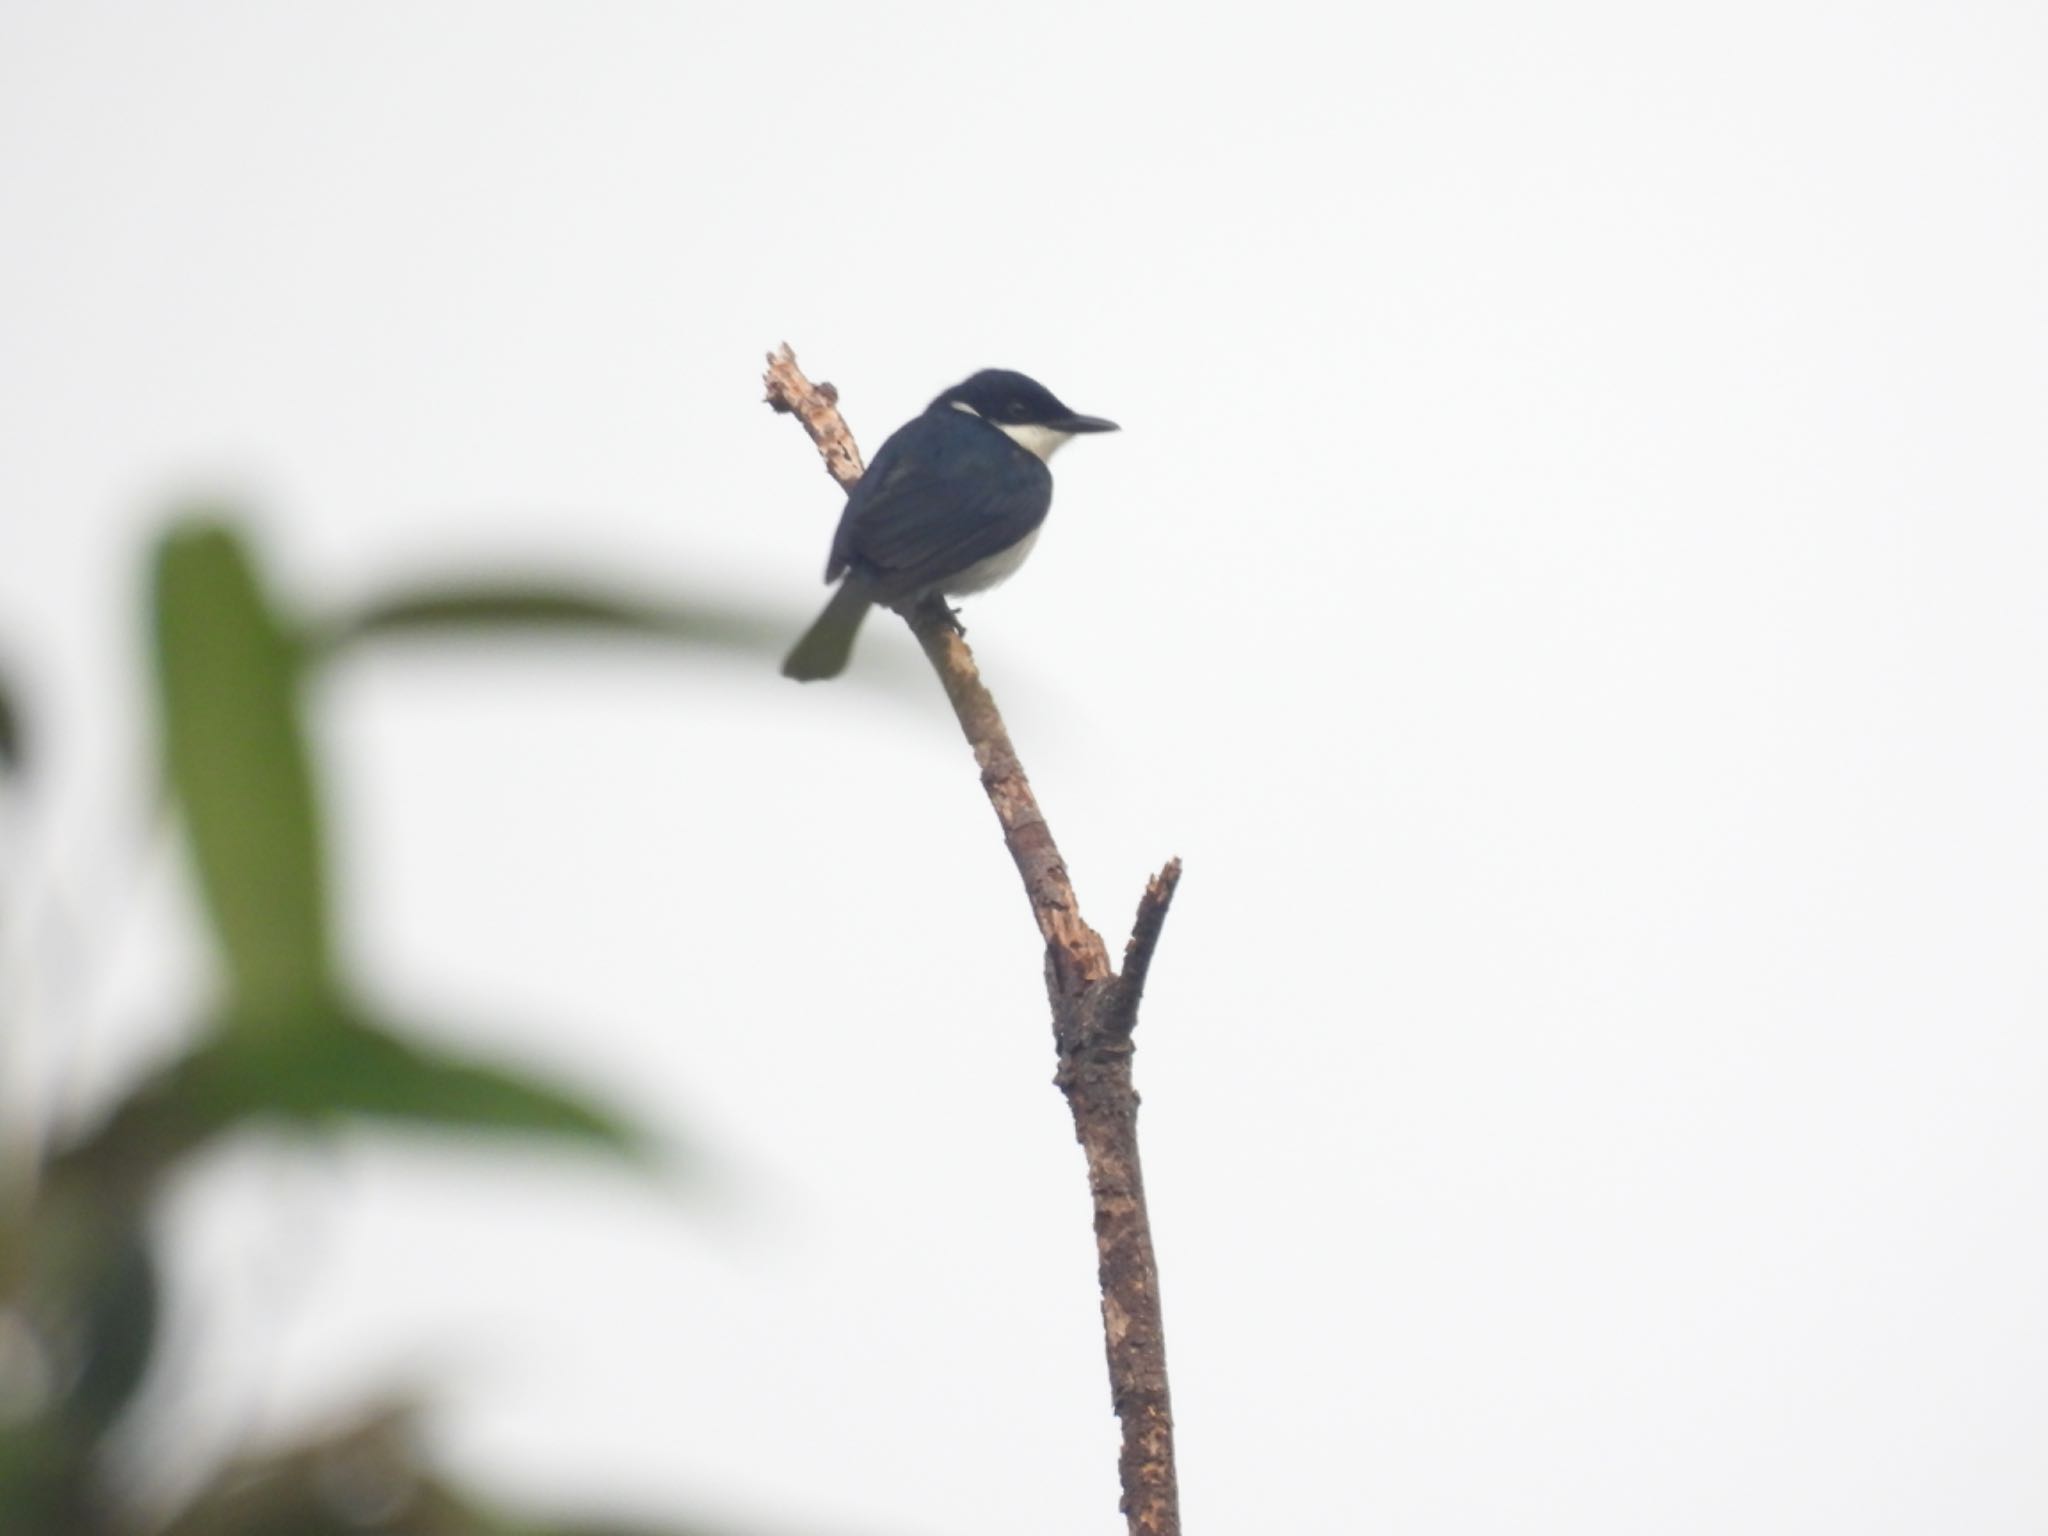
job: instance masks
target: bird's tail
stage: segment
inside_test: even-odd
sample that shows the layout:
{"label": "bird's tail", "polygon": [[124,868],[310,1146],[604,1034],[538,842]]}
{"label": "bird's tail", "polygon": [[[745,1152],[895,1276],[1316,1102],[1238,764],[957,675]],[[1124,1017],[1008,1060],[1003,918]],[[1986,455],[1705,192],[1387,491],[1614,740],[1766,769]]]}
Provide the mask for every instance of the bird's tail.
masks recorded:
{"label": "bird's tail", "polygon": [[821,614],[789,653],[782,667],[783,675],[801,681],[823,680],[836,676],[846,668],[856,634],[873,601],[864,584],[850,574],[836,591]]}

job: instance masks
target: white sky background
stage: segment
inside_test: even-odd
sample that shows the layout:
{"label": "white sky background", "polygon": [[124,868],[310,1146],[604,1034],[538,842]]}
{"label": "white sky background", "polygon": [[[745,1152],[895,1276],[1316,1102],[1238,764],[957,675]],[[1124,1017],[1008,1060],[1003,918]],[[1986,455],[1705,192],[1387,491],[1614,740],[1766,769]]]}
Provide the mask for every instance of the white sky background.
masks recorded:
{"label": "white sky background", "polygon": [[[30,687],[45,762],[29,848],[78,905],[99,971],[11,981],[33,1018],[87,1006],[92,1036],[33,1064],[90,1079],[172,1028],[204,985],[175,860],[144,837],[138,566],[169,496],[224,486],[252,508],[275,579],[305,604],[337,604],[430,576],[544,567],[809,617],[838,500],[799,431],[758,404],[760,354],[785,337],[843,396],[865,447],[976,366],[1018,366],[1127,430],[1065,451],[1055,512],[1027,572],[965,615],[1093,918],[1119,945],[1145,874],[1174,852],[1188,861],[1140,1029],[1139,1073],[1191,1532],[2038,1532],[2048,1512],[2048,19],[2032,4],[1259,7],[1223,22],[1192,9],[11,3],[0,13],[0,654]],[[1052,1071],[1035,935],[964,749],[901,631],[876,623],[847,682],[805,690],[725,657],[566,646],[385,651],[337,676],[319,711],[353,961],[382,1004],[470,1047],[561,1069],[711,1154],[708,1188],[362,1138],[327,1159],[226,1158],[182,1202],[199,1424],[288,1426],[384,1381],[437,1385],[436,1444],[466,1474],[554,1506],[749,1515],[782,1530],[1120,1531],[1082,1170]]]}

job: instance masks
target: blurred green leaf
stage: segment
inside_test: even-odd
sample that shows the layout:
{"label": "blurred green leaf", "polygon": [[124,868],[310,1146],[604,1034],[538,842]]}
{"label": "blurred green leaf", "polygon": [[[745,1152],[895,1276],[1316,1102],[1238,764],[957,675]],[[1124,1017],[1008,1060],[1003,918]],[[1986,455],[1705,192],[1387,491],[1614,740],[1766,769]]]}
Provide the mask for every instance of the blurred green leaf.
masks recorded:
{"label": "blurred green leaf", "polygon": [[372,603],[323,627],[314,640],[323,651],[370,639],[400,639],[498,631],[575,632],[722,646],[779,655],[791,639],[787,620],[759,616],[710,602],[682,604],[652,602],[620,594],[537,579],[502,583],[458,583],[398,593]]}
{"label": "blurred green leaf", "polygon": [[232,1020],[174,1065],[135,1088],[108,1119],[55,1155],[45,1169],[46,1188],[109,1208],[140,1205],[179,1162],[217,1137],[258,1122],[322,1131],[352,1120],[399,1122],[454,1132],[558,1138],[645,1163],[655,1154],[645,1133],[586,1098],[525,1074],[418,1045],[331,1002],[310,1006],[291,1015]]}
{"label": "blurred green leaf", "polygon": [[24,766],[25,750],[22,717],[12,689],[5,675],[0,675],[0,774],[18,772]]}
{"label": "blurred green leaf", "polygon": [[262,1117],[312,1124],[359,1117],[405,1121],[451,1129],[565,1137],[636,1157],[644,1151],[642,1139],[623,1122],[580,1097],[514,1071],[460,1058],[408,1041],[377,1025],[330,1008],[315,1016],[227,1029],[174,1070],[159,1107],[208,1133]]}
{"label": "blurred green leaf", "polygon": [[234,995],[245,1013],[285,1013],[329,992],[332,978],[323,860],[311,772],[301,722],[296,649],[267,602],[244,544],[236,533],[217,521],[189,517],[174,526],[158,546],[154,568],[153,608],[165,765],[196,863],[203,895],[226,960]]}

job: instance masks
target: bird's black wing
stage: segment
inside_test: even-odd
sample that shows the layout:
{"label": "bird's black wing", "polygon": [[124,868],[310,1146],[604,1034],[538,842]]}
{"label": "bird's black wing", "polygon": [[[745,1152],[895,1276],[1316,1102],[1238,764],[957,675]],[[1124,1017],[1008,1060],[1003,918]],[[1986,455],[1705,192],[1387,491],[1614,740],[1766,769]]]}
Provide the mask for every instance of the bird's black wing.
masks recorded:
{"label": "bird's black wing", "polygon": [[851,568],[868,581],[878,602],[893,602],[937,586],[951,576],[1016,544],[1042,524],[1051,504],[1051,476],[1043,462],[982,421],[961,412],[940,409],[918,417],[890,437],[850,495],[835,538],[827,580]]}

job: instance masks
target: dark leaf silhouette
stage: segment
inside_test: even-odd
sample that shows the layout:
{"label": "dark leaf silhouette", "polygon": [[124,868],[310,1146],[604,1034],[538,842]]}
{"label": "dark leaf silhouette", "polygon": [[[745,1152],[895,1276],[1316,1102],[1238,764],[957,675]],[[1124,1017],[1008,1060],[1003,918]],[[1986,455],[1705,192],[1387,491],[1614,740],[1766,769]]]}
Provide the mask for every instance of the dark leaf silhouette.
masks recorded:
{"label": "dark leaf silhouette", "polygon": [[26,749],[22,716],[14,691],[5,675],[0,673],[0,775],[19,772],[25,764]]}
{"label": "dark leaf silhouette", "polygon": [[71,1407],[88,1422],[101,1427],[111,1423],[139,1386],[154,1346],[159,1300],[156,1267],[141,1223],[126,1222],[107,1245],[78,1295],[84,1304],[84,1314],[76,1343],[82,1354],[66,1394]]}
{"label": "dark leaf silhouette", "polygon": [[576,585],[537,579],[499,583],[465,583],[421,588],[394,594],[339,618],[316,632],[315,643],[323,652],[369,640],[423,638],[495,632],[573,632],[722,647],[778,655],[789,641],[790,624],[713,602],[657,602]]}

